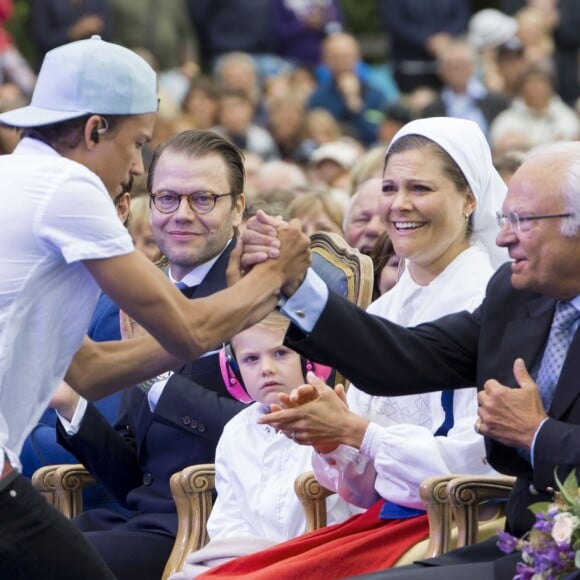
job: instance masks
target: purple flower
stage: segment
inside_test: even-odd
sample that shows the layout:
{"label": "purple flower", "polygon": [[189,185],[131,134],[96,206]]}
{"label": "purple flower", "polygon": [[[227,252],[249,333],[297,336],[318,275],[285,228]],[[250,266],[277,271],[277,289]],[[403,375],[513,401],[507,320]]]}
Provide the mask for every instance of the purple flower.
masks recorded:
{"label": "purple flower", "polygon": [[498,531],[498,540],[497,545],[500,550],[505,553],[508,554],[514,551],[517,547],[518,543],[518,539],[510,534],[503,531]]}
{"label": "purple flower", "polygon": [[518,562],[516,565],[516,574],[512,580],[531,580],[535,572],[533,568],[527,565],[522,562]]}

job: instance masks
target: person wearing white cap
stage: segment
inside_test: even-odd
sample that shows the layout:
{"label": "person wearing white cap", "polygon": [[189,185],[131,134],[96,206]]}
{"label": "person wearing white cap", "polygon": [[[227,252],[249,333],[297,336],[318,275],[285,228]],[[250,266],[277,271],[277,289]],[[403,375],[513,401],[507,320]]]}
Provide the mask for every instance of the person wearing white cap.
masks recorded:
{"label": "person wearing white cap", "polygon": [[[0,488],[0,575],[5,578],[96,579],[114,577],[72,524],[50,507],[18,472],[21,444],[44,410],[63,377],[88,399],[98,398],[151,377],[196,357],[269,312],[275,306],[281,286],[305,270],[309,262],[309,241],[296,223],[279,234],[290,243],[280,252],[281,260],[272,260],[245,276],[233,287],[201,300],[188,301],[152,263],[134,249],[130,237],[116,216],[113,199],[129,187],[133,177],[143,173],[142,148],[151,138],[158,103],[155,72],[132,51],[94,37],[55,48],[45,56],[30,105],[0,115],[0,124],[23,129],[24,136],[12,154],[0,157],[1,202],[0,223]],[[84,337],[99,294],[99,288],[162,343],[148,336],[112,343],[93,343]],[[208,211],[232,196],[234,192],[207,192]],[[239,251],[234,251],[230,272],[232,279],[239,279]]]}

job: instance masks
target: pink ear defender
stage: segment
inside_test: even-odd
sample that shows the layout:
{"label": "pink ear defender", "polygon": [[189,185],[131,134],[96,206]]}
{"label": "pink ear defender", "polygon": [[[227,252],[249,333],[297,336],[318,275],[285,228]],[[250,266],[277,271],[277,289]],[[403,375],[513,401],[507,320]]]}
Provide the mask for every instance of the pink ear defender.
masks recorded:
{"label": "pink ear defender", "polygon": [[245,389],[239,371],[235,372],[238,368],[230,343],[225,343],[220,350],[218,355],[222,378],[227,389],[232,397],[244,403],[250,403],[254,401],[249,395]]}
{"label": "pink ear defender", "polygon": [[304,374],[307,372],[313,372],[317,377],[326,382],[330,376],[332,372],[332,368],[318,363],[314,363],[306,358],[305,370],[307,371]]}
{"label": "pink ear defender", "polygon": [[[244,403],[251,403],[253,400],[246,391],[233,350],[230,343],[226,342],[220,350],[218,355],[222,378],[227,389],[232,397]],[[327,381],[332,372],[332,368],[321,364],[315,363],[301,356],[304,377],[307,372],[312,372],[323,381]]]}

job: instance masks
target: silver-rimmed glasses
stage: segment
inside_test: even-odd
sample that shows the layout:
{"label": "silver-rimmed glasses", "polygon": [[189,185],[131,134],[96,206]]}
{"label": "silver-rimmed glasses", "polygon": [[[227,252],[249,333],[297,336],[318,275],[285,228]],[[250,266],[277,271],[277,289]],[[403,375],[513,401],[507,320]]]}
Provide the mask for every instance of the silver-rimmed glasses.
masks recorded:
{"label": "silver-rimmed glasses", "polygon": [[574,213],[569,212],[565,213],[524,216],[519,215],[517,212],[509,212],[505,214],[502,212],[496,212],[496,216],[498,224],[501,229],[507,223],[509,224],[509,228],[513,231],[526,231],[530,229],[532,222],[539,220],[546,219],[566,218],[573,217]]}
{"label": "silver-rimmed glasses", "polygon": [[179,208],[182,198],[186,198],[190,209],[197,214],[206,214],[212,211],[220,198],[233,195],[233,192],[218,194],[208,191],[198,191],[185,194],[180,194],[169,191],[161,191],[159,192],[151,193],[150,197],[155,208],[161,213],[168,214],[175,212]]}

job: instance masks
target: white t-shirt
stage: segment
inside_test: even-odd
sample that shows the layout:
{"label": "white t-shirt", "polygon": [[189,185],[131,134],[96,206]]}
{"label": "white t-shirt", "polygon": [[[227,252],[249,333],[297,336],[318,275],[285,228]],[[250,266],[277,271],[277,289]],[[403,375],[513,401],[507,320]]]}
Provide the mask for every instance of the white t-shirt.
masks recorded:
{"label": "white t-shirt", "polygon": [[0,156],[0,297],[0,467],[4,463],[4,451],[14,467],[19,467],[18,457],[24,440],[38,420],[67,369],[85,334],[96,304],[99,288],[81,260],[108,258],[130,253],[134,244],[118,218],[113,203],[101,180],[86,167],[63,157],[44,143],[26,138],[21,141],[12,155]]}

